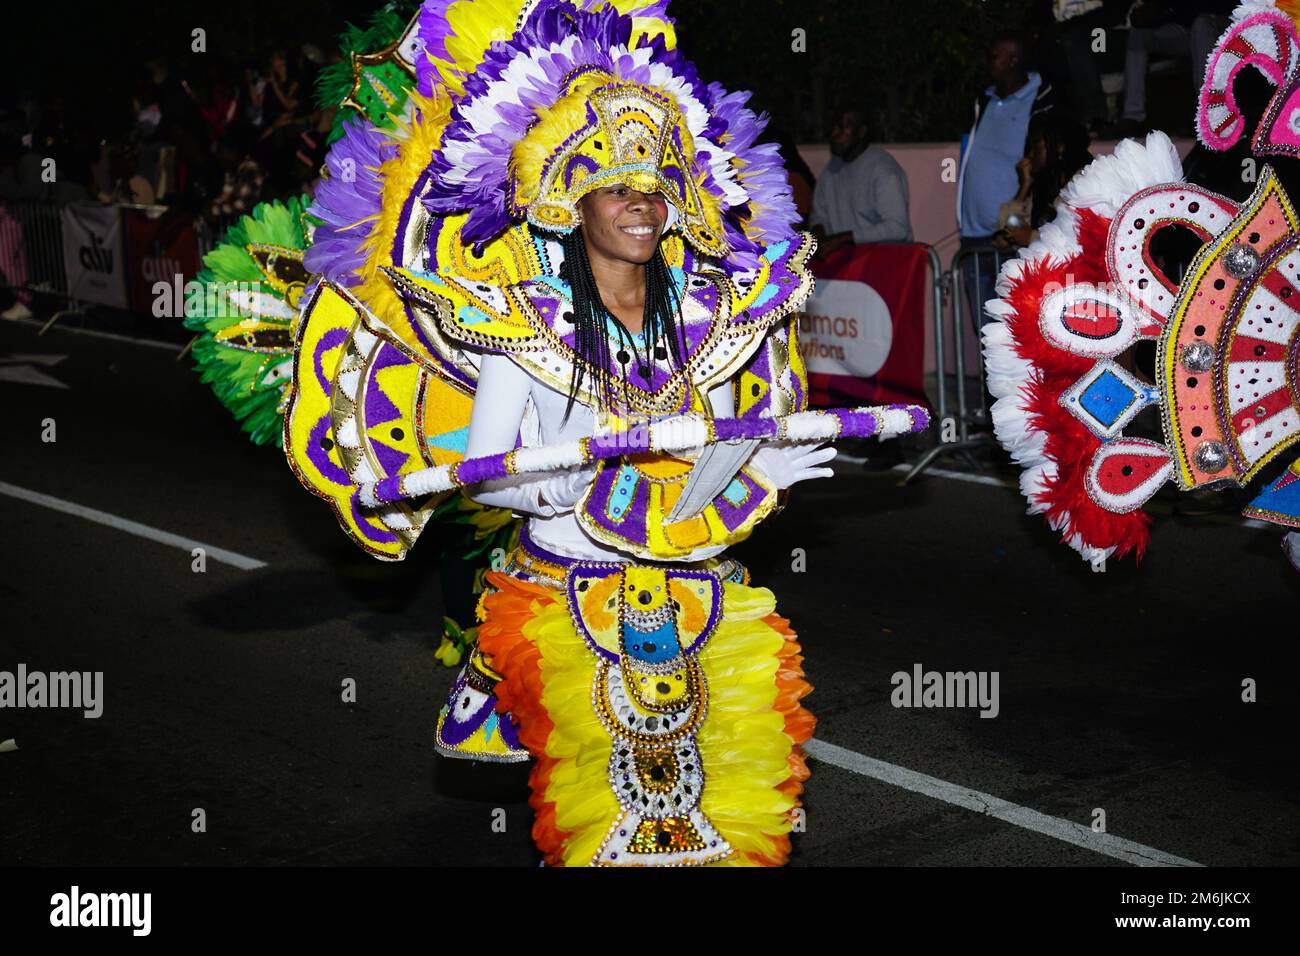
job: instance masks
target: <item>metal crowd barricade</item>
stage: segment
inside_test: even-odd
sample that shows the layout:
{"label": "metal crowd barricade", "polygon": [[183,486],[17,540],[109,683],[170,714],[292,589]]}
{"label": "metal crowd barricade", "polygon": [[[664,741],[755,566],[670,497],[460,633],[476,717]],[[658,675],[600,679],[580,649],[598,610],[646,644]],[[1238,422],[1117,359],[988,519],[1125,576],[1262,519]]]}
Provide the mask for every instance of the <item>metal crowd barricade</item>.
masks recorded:
{"label": "metal crowd barricade", "polygon": [[[931,245],[925,243],[931,276],[932,319],[935,329],[935,338],[936,358],[941,369],[944,358],[942,337],[942,321],[948,286],[948,278],[943,269],[937,250]],[[936,396],[936,410],[939,420],[943,421],[946,416],[946,396],[943,388],[938,388]]]}
{"label": "metal crowd barricade", "polygon": [[[60,307],[42,324],[38,334],[44,334],[65,316],[86,316],[89,303],[78,299],[71,290],[65,261],[63,212],[68,202],[49,200],[0,201],[0,288],[8,288],[19,294],[19,301],[27,302],[33,295],[60,300]],[[221,217],[212,224],[197,216],[194,221],[195,235],[200,261],[215,245],[233,217]],[[119,211],[138,210],[152,217],[168,212],[167,206],[123,203],[101,204],[111,206]],[[189,344],[178,353],[178,360],[186,355],[189,349]],[[82,205],[94,202],[82,200],[71,204]]]}
{"label": "metal crowd barricade", "polygon": [[67,315],[84,313],[81,304],[69,295],[64,259],[62,215],[63,203],[44,201],[0,201],[0,284],[16,292],[56,297],[63,300],[65,304],[42,329],[42,333],[57,319]]}
{"label": "metal crowd barricade", "polygon": [[[991,430],[981,336],[984,316],[983,303],[996,294],[992,291],[1003,263],[1016,256],[1017,250],[984,245],[960,248],[953,256],[949,270],[936,285],[936,307],[934,316],[937,420],[936,443],[908,472],[899,485],[905,485],[943,455],[961,454],[973,466],[972,449],[992,444],[994,437]],[[969,315],[976,338],[977,364],[974,385],[978,406],[970,409],[965,352],[966,328],[964,315],[968,296],[976,305]],[[950,303],[956,415],[949,419],[946,334],[941,291],[946,291]],[[955,440],[947,441],[943,438],[950,421],[955,428]],[[986,280],[988,288],[980,294]]]}

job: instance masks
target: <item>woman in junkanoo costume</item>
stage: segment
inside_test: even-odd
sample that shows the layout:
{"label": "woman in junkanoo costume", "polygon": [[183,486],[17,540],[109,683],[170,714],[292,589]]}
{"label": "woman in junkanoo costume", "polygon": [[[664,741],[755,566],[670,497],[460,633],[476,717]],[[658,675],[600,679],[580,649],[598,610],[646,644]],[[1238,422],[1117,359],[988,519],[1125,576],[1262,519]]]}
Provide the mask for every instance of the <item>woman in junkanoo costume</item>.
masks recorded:
{"label": "woman in junkanoo costume", "polygon": [[812,290],[812,237],[793,231],[797,217],[776,146],[754,143],[765,122],[743,106],[748,96],[705,84],[678,50],[665,3],[634,0],[426,0],[418,19],[417,86],[392,134],[351,123],[327,159],[332,181],[318,193],[314,270],[323,276],[299,322],[284,446],[302,484],[330,503],[345,532],[378,559],[401,560],[448,489],[464,488],[481,503],[509,508],[528,518],[519,543],[486,578],[477,641],[437,720],[436,747],[446,756],[499,761],[536,760],[530,777],[535,839],[549,865],[783,865],[807,767],[800,746],[813,732],[799,646],[768,589],[750,586],[747,570],[722,554],[778,509],[778,495],[800,480],[827,475],[828,437],[919,431],[929,420],[916,406],[807,412],[806,373],[798,351],[796,313]]}
{"label": "woman in junkanoo costume", "polygon": [[[802,676],[798,646],[786,620],[776,614],[771,591],[747,586],[740,566],[717,558],[726,544],[676,545],[684,553],[674,563],[645,561],[585,531],[574,509],[584,497],[599,501],[594,464],[551,478],[484,483],[473,498],[532,515],[521,545],[504,572],[489,574],[478,645],[501,677],[495,696],[519,720],[519,740],[538,759],[531,776],[537,842],[550,864],[784,863],[792,815],[807,772],[798,744],[810,737],[814,719],[799,701],[810,689]],[[578,238],[565,242],[567,272],[579,340],[609,352],[628,377],[648,368],[669,370],[685,349],[674,313],[674,289],[657,247],[669,213],[665,198],[613,182],[581,197]],[[593,407],[532,376],[504,354],[483,357],[468,439],[468,458],[512,450],[528,403],[536,410],[543,445],[594,434],[600,419],[636,413],[621,398],[639,383],[609,376],[593,390],[609,404]],[[822,466],[834,450],[806,445],[760,449],[755,456],[762,471],[746,470],[750,495],[767,496],[799,480],[832,473]],[[612,485],[615,503],[635,492],[641,476],[662,482],[683,469],[681,461],[661,458],[627,466]],[[726,379],[706,392],[715,419],[734,416],[733,383]],[[599,379],[598,356],[580,356],[573,375]],[[702,377],[685,384],[695,392]]]}

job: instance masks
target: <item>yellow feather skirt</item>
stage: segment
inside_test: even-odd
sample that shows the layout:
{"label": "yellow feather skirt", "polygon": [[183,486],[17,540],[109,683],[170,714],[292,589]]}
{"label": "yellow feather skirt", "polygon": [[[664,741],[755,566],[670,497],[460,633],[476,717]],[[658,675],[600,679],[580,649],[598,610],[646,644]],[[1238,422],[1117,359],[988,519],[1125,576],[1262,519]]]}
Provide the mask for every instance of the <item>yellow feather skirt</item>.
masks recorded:
{"label": "yellow feather skirt", "polygon": [[[811,737],[816,720],[799,701],[813,689],[803,677],[799,644],[787,620],[776,613],[772,591],[727,581],[723,585],[723,619],[696,656],[707,682],[707,712],[694,738],[705,779],[698,808],[731,851],[708,865],[779,866],[789,859],[791,831],[808,771],[801,745]],[[593,705],[593,687],[600,661],[577,631],[561,590],[502,572],[489,572],[487,590],[479,605],[481,649],[503,678],[496,688],[499,712],[511,712],[519,723],[519,739],[536,760],[530,779],[535,817],[533,836],[548,865],[591,866],[623,812],[609,778],[613,740]]]}

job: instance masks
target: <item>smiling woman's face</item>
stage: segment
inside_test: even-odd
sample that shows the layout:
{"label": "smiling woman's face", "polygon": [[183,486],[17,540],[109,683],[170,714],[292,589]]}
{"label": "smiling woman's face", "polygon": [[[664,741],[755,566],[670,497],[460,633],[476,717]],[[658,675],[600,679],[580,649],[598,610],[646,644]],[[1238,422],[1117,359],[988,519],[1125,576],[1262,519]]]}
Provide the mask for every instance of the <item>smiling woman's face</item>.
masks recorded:
{"label": "smiling woman's face", "polygon": [[589,255],[594,253],[606,259],[641,264],[647,263],[654,254],[667,219],[667,200],[659,193],[645,194],[620,183],[596,189],[582,197],[578,204],[582,219],[581,228]]}

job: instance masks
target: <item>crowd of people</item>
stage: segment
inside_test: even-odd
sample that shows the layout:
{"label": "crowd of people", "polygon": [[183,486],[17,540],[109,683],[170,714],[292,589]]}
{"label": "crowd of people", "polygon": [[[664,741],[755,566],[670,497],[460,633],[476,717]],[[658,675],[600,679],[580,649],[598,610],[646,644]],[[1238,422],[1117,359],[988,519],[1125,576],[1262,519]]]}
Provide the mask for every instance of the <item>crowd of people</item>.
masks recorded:
{"label": "crowd of people", "polygon": [[[0,200],[93,200],[179,207],[207,221],[215,233],[264,198],[281,198],[312,190],[324,157],[335,109],[315,106],[314,79],[330,63],[318,47],[306,43],[297,51],[278,49],[263,61],[243,63],[206,57],[204,76],[183,75],[162,59],[143,65],[131,98],[99,128],[68,120],[58,103],[40,103],[27,93],[0,104]],[[1234,0],[1040,0],[1022,32],[1001,33],[988,48],[988,87],[975,92],[972,125],[962,138],[956,219],[962,246],[980,247],[978,277],[966,278],[972,302],[989,298],[999,258],[1030,242],[1038,227],[1051,218],[1059,189],[1089,160],[1091,139],[1140,134],[1147,128],[1146,78],[1153,61],[1181,60],[1190,92],[1200,87],[1206,54],[1225,25]],[[872,142],[872,109],[852,93],[833,112],[828,136],[832,159],[816,178],[790,139],[769,128],[781,144],[804,225],[819,235],[821,256],[848,243],[912,241],[908,175],[886,149]],[[1108,99],[1101,78],[1111,71],[1124,73],[1121,94]],[[0,271],[10,276],[21,264],[0,262]]]}
{"label": "crowd of people", "polygon": [[[963,258],[959,271],[968,316],[977,328],[990,319],[982,305],[992,298],[1001,262],[1034,241],[1040,227],[1054,217],[1057,198],[1069,180],[1093,159],[1092,141],[1147,133],[1147,76],[1156,57],[1188,75],[1181,126],[1188,133],[1209,52],[1227,24],[1235,0],[1058,0],[1038,4],[1025,29],[1000,32],[987,48],[987,86],[975,91],[971,124],[961,137],[955,217]],[[804,225],[819,237],[818,257],[828,257],[844,246],[872,242],[904,243],[913,241],[907,172],[888,151],[871,141],[871,108],[852,92],[832,113],[828,137],[831,159],[816,178],[788,144],[782,147]],[[881,447],[863,442],[869,467],[891,467],[900,461],[897,442]],[[1123,75],[1123,85],[1112,101],[1103,90],[1102,78],[1113,66]]]}
{"label": "crowd of people", "polygon": [[179,206],[217,226],[253,208],[262,198],[281,197],[310,189],[319,172],[334,111],[315,106],[314,79],[329,62],[319,49],[308,43],[298,50],[278,49],[262,62],[242,63],[197,57],[186,66],[204,68],[203,75],[186,75],[161,58],[142,65],[128,102],[119,103],[96,124],[70,117],[59,102],[40,102],[31,94],[20,94],[0,106],[0,200],[97,200],[127,204]]}
{"label": "crowd of people", "polygon": [[[1038,6],[1025,31],[1000,32],[988,49],[988,86],[975,94],[972,125],[962,138],[956,219],[962,246],[1009,251],[1029,244],[1041,224],[1051,219],[1060,188],[1091,159],[1091,140],[1141,135],[1151,128],[1147,120],[1147,76],[1154,63],[1170,62],[1188,75],[1184,126],[1190,128],[1192,98],[1201,86],[1207,55],[1228,23],[1234,0],[1056,0]],[[791,179],[806,177],[795,192],[809,197],[801,208],[806,224],[820,236],[823,256],[848,243],[912,241],[907,174],[888,152],[870,141],[871,110],[850,97],[832,113],[829,135],[832,158],[818,178],[792,162]],[[1113,104],[1104,91],[1102,79],[1113,64],[1124,83]],[[991,260],[981,271],[982,299],[991,297],[996,254],[984,253]]]}
{"label": "crowd of people", "polygon": [[306,43],[298,50],[276,49],[266,59],[243,64],[215,57],[190,58],[186,67],[204,72],[188,76],[161,58],[142,65],[127,100],[87,117],[57,98],[42,99],[29,92],[12,92],[0,102],[0,290],[0,318],[20,319],[32,316],[29,266],[23,224],[10,207],[10,203],[96,201],[178,209],[206,224],[209,236],[216,237],[238,216],[251,212],[260,201],[312,191],[323,162],[335,109],[316,107],[315,78],[330,63],[317,47]]}

